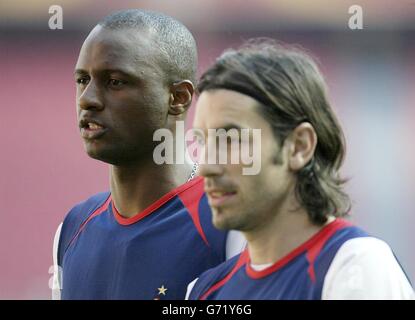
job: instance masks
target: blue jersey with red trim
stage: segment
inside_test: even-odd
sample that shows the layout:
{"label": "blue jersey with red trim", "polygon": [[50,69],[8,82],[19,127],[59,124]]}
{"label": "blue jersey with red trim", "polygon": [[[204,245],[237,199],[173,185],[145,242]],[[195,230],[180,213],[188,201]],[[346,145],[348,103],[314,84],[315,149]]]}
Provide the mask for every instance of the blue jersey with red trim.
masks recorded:
{"label": "blue jersey with red trim", "polygon": [[194,300],[240,300],[246,299],[271,300],[298,299],[302,300],[309,299],[317,300],[321,298],[324,279],[332,260],[342,244],[353,238],[368,236],[366,232],[342,219],[337,219],[324,227],[315,235],[302,245],[271,266],[261,271],[256,271],[251,267],[248,250],[214,268],[203,273],[196,282],[190,294],[189,299]]}
{"label": "blue jersey with red trim", "polygon": [[203,188],[203,179],[199,177],[170,192],[139,214],[129,219],[124,218],[116,211],[109,192],[98,194],[73,208],[66,217],[63,224],[58,249],[58,262],[62,269],[62,299],[184,299],[188,283],[198,276],[204,271],[217,265],[226,259],[226,234],[214,228],[211,222],[211,213]]}

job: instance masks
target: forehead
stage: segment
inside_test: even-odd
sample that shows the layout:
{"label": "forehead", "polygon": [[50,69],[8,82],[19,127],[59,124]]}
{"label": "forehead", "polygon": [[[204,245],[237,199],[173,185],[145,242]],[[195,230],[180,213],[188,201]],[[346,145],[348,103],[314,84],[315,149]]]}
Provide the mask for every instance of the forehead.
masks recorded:
{"label": "forehead", "polygon": [[236,126],[243,128],[263,129],[269,127],[268,122],[259,114],[259,106],[256,100],[248,96],[235,91],[220,89],[203,91],[197,102],[194,123],[194,127],[204,130]]}
{"label": "forehead", "polygon": [[104,28],[97,26],[91,32],[83,44],[76,65],[76,69],[89,69],[94,70],[107,69],[124,70],[128,72],[137,72],[137,69],[159,69],[159,57],[154,48],[154,41],[152,36],[147,30],[125,29],[115,30]]}

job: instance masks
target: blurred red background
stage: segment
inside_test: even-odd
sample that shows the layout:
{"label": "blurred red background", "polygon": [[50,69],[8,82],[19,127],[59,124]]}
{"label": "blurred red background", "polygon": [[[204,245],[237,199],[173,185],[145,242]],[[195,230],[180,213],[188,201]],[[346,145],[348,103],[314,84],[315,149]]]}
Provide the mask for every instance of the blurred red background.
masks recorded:
{"label": "blurred red background", "polygon": [[[168,4],[164,1],[119,1],[115,2],[71,1],[39,1],[34,4],[20,2],[0,3],[0,154],[0,299],[48,299],[50,295],[48,285],[54,232],[68,210],[76,203],[94,193],[108,189],[108,169],[106,165],[88,158],[85,154],[78,133],[75,109],[75,90],[73,71],[80,46],[91,28],[105,15],[115,10],[129,7],[153,9],[172,15],[186,24],[194,32],[199,48],[201,72],[228,46],[238,46],[246,39],[256,36],[269,36],[279,40],[302,45],[319,58],[330,88],[331,99],[345,129],[348,151],[343,173],[351,179],[347,188],[354,200],[352,219],[372,233],[389,242],[411,278],[415,279],[414,232],[415,151],[413,145],[415,112],[414,108],[415,58],[415,6],[405,1],[392,6],[386,1],[360,1],[364,11],[364,29],[352,31],[348,27],[348,7],[354,3],[350,1],[331,2],[327,1],[298,1],[295,5],[288,1],[226,1],[180,1]],[[63,30],[48,30],[48,9],[51,4],[61,4],[64,13]]]}

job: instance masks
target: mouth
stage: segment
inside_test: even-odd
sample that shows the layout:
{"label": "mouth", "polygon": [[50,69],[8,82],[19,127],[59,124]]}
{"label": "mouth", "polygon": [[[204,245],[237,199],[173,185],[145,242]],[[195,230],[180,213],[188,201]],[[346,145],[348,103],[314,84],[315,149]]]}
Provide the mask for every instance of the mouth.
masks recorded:
{"label": "mouth", "polygon": [[89,140],[96,139],[100,138],[103,134],[104,135],[107,130],[107,128],[101,123],[95,120],[86,119],[82,119],[79,123],[80,131],[82,138]]}
{"label": "mouth", "polygon": [[218,207],[230,204],[236,197],[237,193],[236,191],[230,191],[214,190],[210,190],[212,191],[207,191],[207,192],[209,203],[212,207]]}

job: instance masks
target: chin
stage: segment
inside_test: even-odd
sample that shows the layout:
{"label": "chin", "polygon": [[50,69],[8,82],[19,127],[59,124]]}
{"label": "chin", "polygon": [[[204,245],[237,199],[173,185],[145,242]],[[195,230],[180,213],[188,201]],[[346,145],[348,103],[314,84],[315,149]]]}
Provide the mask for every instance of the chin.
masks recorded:
{"label": "chin", "polygon": [[219,221],[213,220],[213,224],[215,228],[223,231],[229,230],[228,225],[222,221]]}
{"label": "chin", "polygon": [[240,226],[238,217],[232,217],[229,212],[223,212],[223,210],[213,209],[213,224],[217,229],[222,230],[239,230]]}
{"label": "chin", "polygon": [[117,159],[109,152],[104,152],[103,150],[99,150],[96,148],[94,148],[88,147],[86,144],[85,149],[85,150],[88,156],[93,159],[104,162],[104,163],[116,165],[117,163]]}
{"label": "chin", "polygon": [[101,160],[102,157],[101,152],[98,151],[96,147],[91,146],[87,144],[85,144],[85,150],[88,156],[92,158],[97,160]]}

